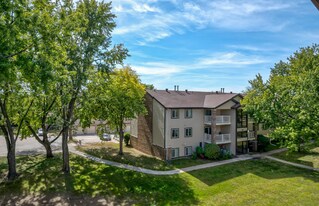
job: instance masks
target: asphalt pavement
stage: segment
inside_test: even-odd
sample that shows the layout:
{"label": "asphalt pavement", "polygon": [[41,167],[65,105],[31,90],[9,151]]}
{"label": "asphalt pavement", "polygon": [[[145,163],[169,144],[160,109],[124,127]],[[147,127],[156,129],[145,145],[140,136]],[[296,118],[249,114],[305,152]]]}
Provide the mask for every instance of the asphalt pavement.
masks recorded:
{"label": "asphalt pavement", "polygon": [[[37,154],[41,153],[45,153],[45,149],[35,138],[31,137],[29,138],[21,140],[19,138],[16,143],[16,154],[19,155]],[[101,141],[97,135],[79,135],[74,137],[75,139],[80,140],[82,144],[90,143],[101,142]],[[4,136],[0,136],[0,156],[6,156],[7,154],[7,149],[6,142]],[[56,151],[61,150],[62,137],[61,139],[61,137],[55,141],[52,145],[52,148],[53,152]]]}

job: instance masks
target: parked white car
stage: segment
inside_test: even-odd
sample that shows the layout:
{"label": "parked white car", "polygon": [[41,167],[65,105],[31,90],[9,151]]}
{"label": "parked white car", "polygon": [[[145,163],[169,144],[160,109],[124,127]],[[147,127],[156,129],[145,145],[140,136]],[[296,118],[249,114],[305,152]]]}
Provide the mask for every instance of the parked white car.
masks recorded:
{"label": "parked white car", "polygon": [[104,139],[102,140],[111,141],[112,138],[111,138],[110,134],[105,133],[104,132],[102,138]]}
{"label": "parked white car", "polygon": [[38,130],[38,136],[43,136],[43,132],[42,128]]}

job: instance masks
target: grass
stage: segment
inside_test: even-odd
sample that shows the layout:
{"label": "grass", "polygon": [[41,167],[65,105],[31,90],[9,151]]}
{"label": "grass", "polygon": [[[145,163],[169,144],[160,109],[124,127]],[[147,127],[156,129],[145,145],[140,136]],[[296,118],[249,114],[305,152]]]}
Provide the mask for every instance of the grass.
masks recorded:
{"label": "grass", "polygon": [[[0,203],[5,204],[16,204],[31,198],[31,204],[53,204],[100,205],[103,199],[107,204],[148,205],[264,205],[316,205],[319,201],[319,173],[301,169],[282,164],[265,159],[245,161],[227,165],[170,176],[153,176],[117,168],[93,162],[77,156],[71,156],[70,162],[72,170],[70,175],[64,175],[60,170],[62,161],[60,156],[48,160],[41,156],[21,156],[17,158],[18,169],[21,174],[20,178],[13,182],[0,183]],[[5,160],[0,158],[1,173],[5,173]]]}
{"label": "grass", "polygon": [[273,150],[278,149],[280,148],[280,144],[278,143],[276,144],[270,144],[265,147],[265,151],[263,152],[268,152]]}
{"label": "grass", "polygon": [[308,152],[292,152],[286,151],[281,153],[275,154],[273,156],[284,160],[301,164],[309,166],[316,168],[319,168],[319,144],[314,144]]}
{"label": "grass", "polygon": [[187,158],[172,160],[168,163],[167,162],[152,156],[147,155],[131,147],[123,146],[124,155],[122,156],[118,155],[119,148],[119,144],[111,142],[103,142],[101,143],[97,143],[87,144],[83,146],[77,147],[77,149],[88,154],[104,159],[122,163],[131,165],[145,168],[155,170],[170,170],[178,168],[183,168],[196,165],[208,163],[212,162],[211,160],[203,159],[198,159],[194,160],[190,158]]}
{"label": "grass", "polygon": [[131,165],[139,167],[142,167],[155,170],[170,170],[175,168],[166,162],[152,156],[147,155],[131,147],[123,146],[123,155],[118,155],[119,149],[119,144],[111,142],[103,142],[101,143],[97,143],[87,144],[83,146],[77,147],[77,149],[88,154],[104,159],[122,163]]}

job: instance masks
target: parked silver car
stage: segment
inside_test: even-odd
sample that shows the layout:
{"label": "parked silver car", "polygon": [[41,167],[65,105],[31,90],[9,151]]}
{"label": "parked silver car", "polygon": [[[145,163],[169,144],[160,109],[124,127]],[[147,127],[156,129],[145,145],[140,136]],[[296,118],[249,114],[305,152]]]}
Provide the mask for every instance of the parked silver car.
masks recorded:
{"label": "parked silver car", "polygon": [[107,141],[111,141],[112,138],[111,138],[110,134],[104,133],[103,132],[103,137],[102,135],[103,140]]}
{"label": "parked silver car", "polygon": [[41,127],[39,130],[38,128],[38,136],[43,136],[43,131]]}

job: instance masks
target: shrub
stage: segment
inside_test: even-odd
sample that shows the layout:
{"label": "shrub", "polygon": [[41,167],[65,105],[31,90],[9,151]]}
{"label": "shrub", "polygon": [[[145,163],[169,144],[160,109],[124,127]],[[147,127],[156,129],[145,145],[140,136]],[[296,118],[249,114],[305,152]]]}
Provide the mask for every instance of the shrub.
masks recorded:
{"label": "shrub", "polygon": [[193,153],[191,157],[194,161],[195,160],[197,159],[197,155],[196,151],[194,152]]}
{"label": "shrub", "polygon": [[220,159],[224,160],[227,159],[231,159],[232,157],[232,156],[231,152],[225,149],[221,149],[220,152],[219,160]]}
{"label": "shrub", "polygon": [[204,151],[202,147],[198,146],[197,146],[195,150],[196,151],[196,155],[202,158],[204,158]]}
{"label": "shrub", "polygon": [[269,144],[270,146],[270,139],[267,137],[263,135],[259,135],[261,134],[257,135],[258,147],[258,151],[265,151],[266,148]]}
{"label": "shrub", "polygon": [[125,133],[124,136],[124,141],[127,147],[129,145],[130,139],[130,134],[129,133]]}
{"label": "shrub", "polygon": [[209,159],[218,159],[220,154],[220,149],[218,145],[214,144],[205,144],[204,149],[204,153],[205,157],[207,157]]}

